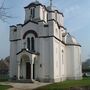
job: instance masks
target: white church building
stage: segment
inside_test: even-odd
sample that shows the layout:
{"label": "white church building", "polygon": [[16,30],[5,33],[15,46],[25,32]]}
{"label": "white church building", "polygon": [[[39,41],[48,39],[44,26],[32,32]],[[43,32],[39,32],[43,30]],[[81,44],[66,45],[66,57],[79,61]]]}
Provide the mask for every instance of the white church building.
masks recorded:
{"label": "white church building", "polygon": [[25,80],[45,82],[58,82],[63,81],[69,79],[80,79],[82,78],[81,61],[81,46],[73,36],[69,34],[64,26],[64,14],[57,10],[52,7],[52,4],[49,6],[48,7],[44,5],[37,1],[34,2],[31,2],[28,6],[24,7],[25,11],[25,19],[24,24],[19,24],[10,26],[10,74],[9,74],[11,79],[16,78],[16,80]]}

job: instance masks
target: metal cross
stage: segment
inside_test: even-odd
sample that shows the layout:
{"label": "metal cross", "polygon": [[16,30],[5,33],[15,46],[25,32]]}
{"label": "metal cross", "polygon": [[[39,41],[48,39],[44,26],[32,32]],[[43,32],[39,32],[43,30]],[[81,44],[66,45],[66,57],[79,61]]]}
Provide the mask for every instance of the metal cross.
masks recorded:
{"label": "metal cross", "polygon": [[52,8],[52,0],[50,0],[50,5]]}

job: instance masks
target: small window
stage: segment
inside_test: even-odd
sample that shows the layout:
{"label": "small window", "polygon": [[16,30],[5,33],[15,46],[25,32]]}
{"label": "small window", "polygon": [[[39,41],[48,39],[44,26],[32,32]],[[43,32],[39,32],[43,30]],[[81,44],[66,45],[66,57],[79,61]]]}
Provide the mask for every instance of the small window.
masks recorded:
{"label": "small window", "polygon": [[22,62],[22,57],[21,59],[21,64]]}
{"label": "small window", "polygon": [[14,32],[18,31],[16,30],[18,29],[14,29]]}
{"label": "small window", "polygon": [[40,64],[40,69],[42,66],[42,64]]}
{"label": "small window", "polygon": [[55,13],[55,18],[57,22],[57,13]]}
{"label": "small window", "polygon": [[33,52],[35,48],[34,45],[34,38],[32,36],[31,41],[31,49]]}
{"label": "small window", "polygon": [[34,19],[35,16],[35,8],[33,8],[33,14],[32,15]]}
{"label": "small window", "polygon": [[27,49],[30,50],[30,38],[27,38]]}
{"label": "small window", "polygon": [[30,18],[34,18],[35,16],[35,8],[31,8],[30,11],[30,15],[31,13]]}
{"label": "small window", "polygon": [[62,64],[64,64],[64,50],[62,48]]}
{"label": "small window", "polygon": [[47,15],[47,21],[48,19],[48,13]]}
{"label": "small window", "polygon": [[31,16],[32,18],[32,12],[33,14],[32,8],[30,11]]}

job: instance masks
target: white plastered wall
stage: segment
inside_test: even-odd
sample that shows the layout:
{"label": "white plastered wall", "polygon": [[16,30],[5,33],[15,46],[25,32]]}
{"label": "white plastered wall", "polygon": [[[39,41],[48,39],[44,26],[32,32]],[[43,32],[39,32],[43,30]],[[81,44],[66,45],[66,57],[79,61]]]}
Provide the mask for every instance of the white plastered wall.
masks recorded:
{"label": "white plastered wall", "polygon": [[[74,75],[74,47],[72,46],[66,46],[66,63],[67,63],[66,67],[66,71],[67,73],[66,72],[67,78],[68,79],[73,79]],[[72,68],[71,69],[71,67],[72,67]]]}

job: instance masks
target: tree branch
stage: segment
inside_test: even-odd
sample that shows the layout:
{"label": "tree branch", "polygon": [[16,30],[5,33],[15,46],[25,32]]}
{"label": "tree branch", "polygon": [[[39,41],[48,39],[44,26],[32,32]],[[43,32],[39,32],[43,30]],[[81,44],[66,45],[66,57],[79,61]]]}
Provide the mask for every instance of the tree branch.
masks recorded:
{"label": "tree branch", "polygon": [[7,14],[9,13],[5,12],[9,9],[4,7],[5,0],[4,0],[0,7],[0,20],[4,21],[5,23],[7,19],[12,18],[14,17],[11,16]]}

